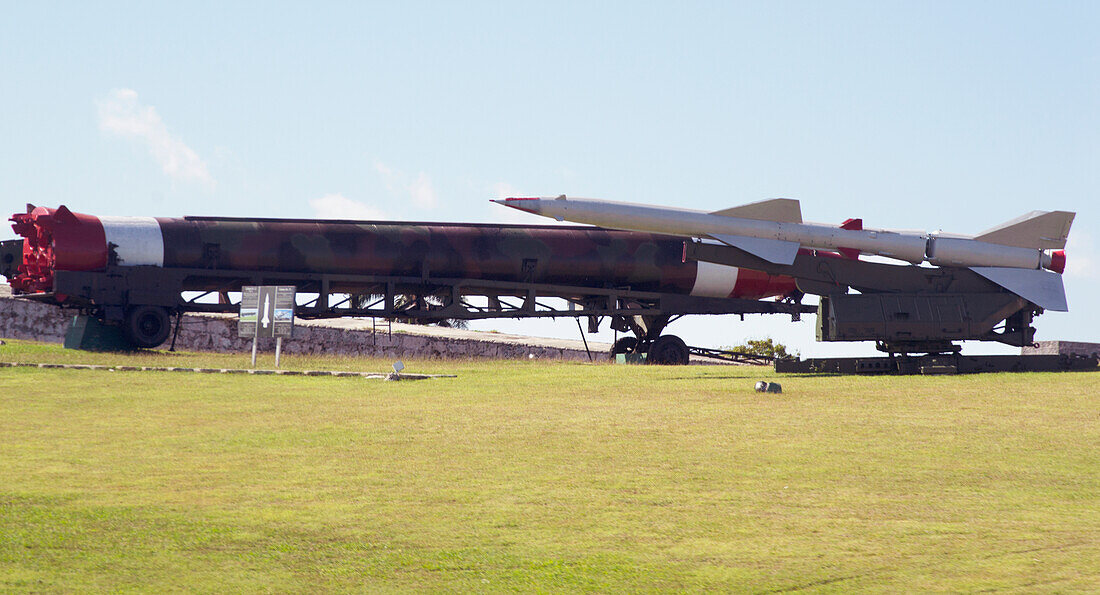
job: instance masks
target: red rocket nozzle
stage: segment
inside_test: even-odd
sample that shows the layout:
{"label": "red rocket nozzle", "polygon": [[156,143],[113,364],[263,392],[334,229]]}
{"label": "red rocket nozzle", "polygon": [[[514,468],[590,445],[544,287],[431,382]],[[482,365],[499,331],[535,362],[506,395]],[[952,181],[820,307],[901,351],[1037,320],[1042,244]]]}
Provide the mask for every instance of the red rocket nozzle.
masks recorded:
{"label": "red rocket nozzle", "polygon": [[69,211],[65,206],[55,209],[41,207],[33,208],[30,212],[14,214],[10,219],[14,231],[24,238],[22,262],[18,267],[16,276],[8,281],[17,293],[38,293],[50,291],[53,287],[53,275],[55,270],[98,270],[107,264],[107,250],[103,226],[98,218]]}
{"label": "red rocket nozzle", "polygon": [[1050,264],[1046,267],[1050,270],[1059,274],[1064,273],[1066,262],[1066,255],[1064,250],[1057,250],[1050,253]]}

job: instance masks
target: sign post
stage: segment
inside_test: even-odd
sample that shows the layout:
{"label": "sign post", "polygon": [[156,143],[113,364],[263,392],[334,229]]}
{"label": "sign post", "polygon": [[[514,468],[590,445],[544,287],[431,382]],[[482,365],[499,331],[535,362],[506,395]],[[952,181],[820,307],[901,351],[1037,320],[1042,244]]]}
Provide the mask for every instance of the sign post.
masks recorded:
{"label": "sign post", "polygon": [[260,337],[276,337],[276,360],[275,367],[279,368],[281,353],[282,339],[293,335],[294,312],[296,287],[292,286],[243,286],[238,325],[238,336],[253,339],[252,350],[252,368],[256,366],[257,345]]}

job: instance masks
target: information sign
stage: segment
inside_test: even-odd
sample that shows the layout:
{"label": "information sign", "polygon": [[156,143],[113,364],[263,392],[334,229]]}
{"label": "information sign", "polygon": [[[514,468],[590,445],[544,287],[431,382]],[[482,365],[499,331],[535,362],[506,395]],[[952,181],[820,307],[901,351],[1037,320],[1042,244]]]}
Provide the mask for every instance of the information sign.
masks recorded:
{"label": "information sign", "polygon": [[293,329],[296,287],[292,286],[243,286],[238,325],[239,337],[288,338],[292,336]]}

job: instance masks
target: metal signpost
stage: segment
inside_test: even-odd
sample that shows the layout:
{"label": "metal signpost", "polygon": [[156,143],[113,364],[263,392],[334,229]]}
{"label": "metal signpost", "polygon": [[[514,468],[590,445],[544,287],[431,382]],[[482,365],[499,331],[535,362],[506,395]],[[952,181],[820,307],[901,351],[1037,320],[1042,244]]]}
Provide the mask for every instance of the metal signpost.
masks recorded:
{"label": "metal signpost", "polygon": [[292,337],[293,329],[296,287],[292,286],[243,286],[238,325],[238,336],[253,339],[252,350],[252,368],[256,366],[257,346],[259,337],[272,337],[276,339],[275,368],[279,367],[283,337]]}

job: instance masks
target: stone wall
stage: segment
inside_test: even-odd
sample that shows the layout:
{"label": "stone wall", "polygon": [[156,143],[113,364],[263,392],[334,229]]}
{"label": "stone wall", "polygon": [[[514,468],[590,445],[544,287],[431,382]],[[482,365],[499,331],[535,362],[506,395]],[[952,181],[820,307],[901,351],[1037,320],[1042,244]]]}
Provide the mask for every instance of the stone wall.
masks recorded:
{"label": "stone wall", "polygon": [[1025,347],[1021,350],[1022,355],[1076,355],[1087,356],[1100,355],[1100,344],[1095,343],[1064,341],[1039,341],[1036,347]]}
{"label": "stone wall", "polygon": [[59,343],[63,342],[72,314],[64,312],[59,308],[30,301],[8,298],[0,296],[0,337]]}
{"label": "stone wall", "polygon": [[[533,356],[539,359],[589,360],[585,350],[545,344],[541,346],[536,338],[527,344],[508,340],[490,333],[467,333],[462,337],[447,337],[424,334],[430,329],[420,329],[415,333],[397,331],[375,332],[368,328],[351,329],[330,327],[316,321],[295,326],[293,339],[283,341],[283,352],[295,354],[329,354],[391,358],[468,358],[525,359]],[[61,343],[75,312],[48,305],[0,295],[0,338],[9,338]],[[247,352],[251,350],[251,339],[237,338],[236,317],[223,315],[184,315],[176,345],[176,349],[190,351]],[[259,348],[268,353],[274,349],[274,339],[263,339]],[[593,357],[601,358],[604,350],[594,347]],[[469,335],[486,335],[482,340]]]}
{"label": "stone wall", "polygon": [[[298,354],[329,354],[393,358],[471,358],[516,359],[533,357],[541,359],[589,360],[586,351],[532,344],[524,345],[497,341],[489,334],[482,340],[385,331],[375,332],[369,329],[352,329],[329,327],[315,321],[295,325],[293,340],[284,340],[283,352]],[[250,351],[252,340],[237,337],[236,317],[229,316],[188,316],[184,317],[177,343],[177,349],[200,351]],[[260,339],[260,349],[270,351],[274,349],[274,339]]]}

